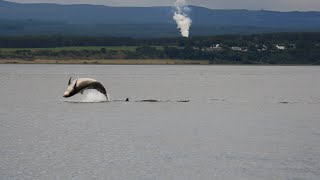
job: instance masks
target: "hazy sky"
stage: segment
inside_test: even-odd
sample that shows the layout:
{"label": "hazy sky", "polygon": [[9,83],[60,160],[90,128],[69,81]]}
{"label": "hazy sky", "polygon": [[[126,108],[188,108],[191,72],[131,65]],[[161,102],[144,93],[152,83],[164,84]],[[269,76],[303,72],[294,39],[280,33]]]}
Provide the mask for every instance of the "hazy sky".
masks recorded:
{"label": "hazy sky", "polygon": [[[210,8],[215,9],[253,9],[258,10],[263,9],[267,10],[288,11],[293,11],[297,10],[302,11],[320,11],[320,0],[187,0],[188,4],[196,5]],[[28,3],[36,3],[45,2],[49,3],[70,4],[98,4],[114,6],[150,6],[169,5],[169,6],[173,5],[175,0],[11,0],[9,1]]]}

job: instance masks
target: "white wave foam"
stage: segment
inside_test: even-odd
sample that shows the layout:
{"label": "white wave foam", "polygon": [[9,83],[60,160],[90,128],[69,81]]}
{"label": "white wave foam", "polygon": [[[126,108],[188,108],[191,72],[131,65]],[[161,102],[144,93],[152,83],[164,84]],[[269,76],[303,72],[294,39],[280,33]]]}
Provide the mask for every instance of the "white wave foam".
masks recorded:
{"label": "white wave foam", "polygon": [[81,96],[81,100],[79,101],[84,102],[102,102],[109,101],[109,96],[107,97],[101,93],[96,90],[92,89],[88,90],[85,90]]}

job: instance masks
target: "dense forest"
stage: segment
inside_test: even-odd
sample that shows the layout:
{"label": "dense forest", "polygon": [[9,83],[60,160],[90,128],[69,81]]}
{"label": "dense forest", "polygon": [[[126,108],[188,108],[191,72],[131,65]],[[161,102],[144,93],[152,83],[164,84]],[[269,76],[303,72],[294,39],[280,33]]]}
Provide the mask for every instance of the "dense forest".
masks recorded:
{"label": "dense forest", "polygon": [[148,39],[126,38],[104,37],[59,36],[26,36],[0,37],[0,59],[4,60],[13,59],[33,60],[38,59],[70,60],[75,59],[159,59],[203,60],[205,60],[212,64],[320,64],[320,33],[274,33],[270,34],[240,35],[230,35],[203,37],[181,38],[162,38]]}

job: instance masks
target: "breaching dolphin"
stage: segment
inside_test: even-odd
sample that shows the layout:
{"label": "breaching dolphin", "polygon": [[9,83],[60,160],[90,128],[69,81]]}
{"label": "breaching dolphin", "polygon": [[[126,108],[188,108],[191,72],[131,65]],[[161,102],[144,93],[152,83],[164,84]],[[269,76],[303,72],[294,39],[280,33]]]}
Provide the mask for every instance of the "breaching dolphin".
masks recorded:
{"label": "breaching dolphin", "polygon": [[68,84],[67,90],[63,93],[65,94],[62,96],[66,98],[71,97],[79,93],[83,93],[84,90],[90,89],[94,89],[98,91],[106,96],[107,100],[109,100],[108,97],[107,93],[104,87],[101,83],[94,79],[88,78],[79,78],[72,82],[71,81],[72,77],[70,77]]}

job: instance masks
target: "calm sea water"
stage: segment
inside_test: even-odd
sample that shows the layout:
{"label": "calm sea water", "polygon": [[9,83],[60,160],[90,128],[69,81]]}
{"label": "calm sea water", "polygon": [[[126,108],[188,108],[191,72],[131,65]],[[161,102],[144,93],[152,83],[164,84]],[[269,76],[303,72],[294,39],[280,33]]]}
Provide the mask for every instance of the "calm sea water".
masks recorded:
{"label": "calm sea water", "polygon": [[[153,179],[176,179],[180,180],[207,179],[268,179],[320,179],[320,67],[224,66],[118,66],[64,65],[0,65],[0,179],[130,179],[134,180]],[[130,97],[131,102],[80,103],[67,102],[62,97],[70,74],[74,77],[89,77],[97,79],[104,84],[113,101]],[[145,102],[134,102],[144,99],[154,99],[164,101],[155,103]],[[180,100],[191,100],[186,103],[174,102]],[[79,96],[70,100],[76,102]]]}

